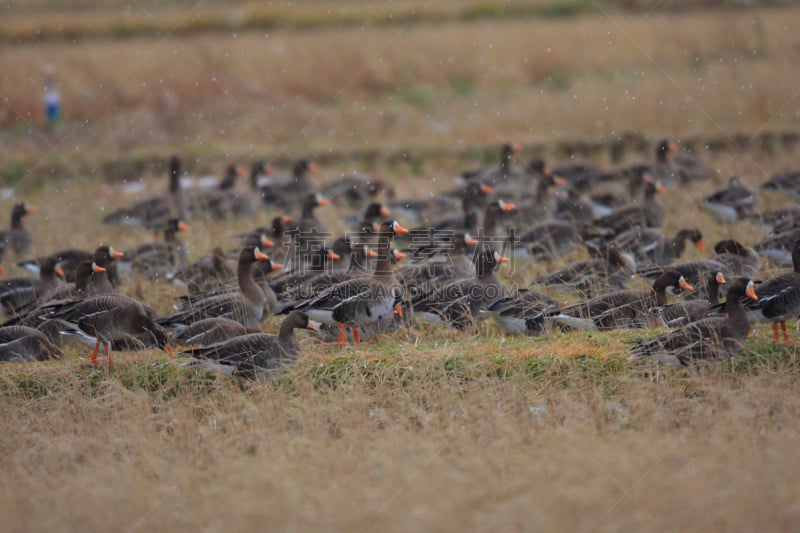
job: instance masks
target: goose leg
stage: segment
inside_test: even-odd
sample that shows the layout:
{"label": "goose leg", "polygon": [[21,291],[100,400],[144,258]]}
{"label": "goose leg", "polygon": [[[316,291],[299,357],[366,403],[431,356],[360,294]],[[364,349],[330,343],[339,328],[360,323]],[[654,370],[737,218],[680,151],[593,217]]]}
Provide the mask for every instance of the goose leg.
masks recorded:
{"label": "goose leg", "polygon": [[96,341],[95,346],[93,350],[89,355],[91,364],[96,365],[98,364],[98,357],[100,345],[101,342],[99,338]]}
{"label": "goose leg", "polygon": [[772,341],[776,344],[779,343],[779,336],[778,329],[779,325],[778,322],[773,322],[772,327],[773,325],[774,341]]}
{"label": "goose leg", "polygon": [[354,343],[359,346],[361,342],[360,337],[360,331],[358,327],[354,327],[353,330]]}
{"label": "goose leg", "polygon": [[345,328],[345,327],[344,323],[339,323],[339,336],[338,341],[342,346],[346,345]]}
{"label": "goose leg", "polygon": [[781,320],[780,324],[782,331],[785,343],[789,345],[793,344],[789,336],[788,335],[786,322]]}
{"label": "goose leg", "polygon": [[107,341],[105,345],[105,348],[107,359],[109,365],[114,365],[113,360],[111,354],[111,341]]}

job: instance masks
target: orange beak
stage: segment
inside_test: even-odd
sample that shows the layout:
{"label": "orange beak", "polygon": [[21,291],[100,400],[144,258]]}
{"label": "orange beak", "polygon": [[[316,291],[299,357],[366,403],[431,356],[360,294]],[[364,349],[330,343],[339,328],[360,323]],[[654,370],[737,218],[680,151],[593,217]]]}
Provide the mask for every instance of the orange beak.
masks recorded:
{"label": "orange beak", "polygon": [[501,202],[500,206],[503,212],[509,212],[514,210],[518,207],[514,204],[509,202]]}
{"label": "orange beak", "polygon": [[293,222],[293,218],[289,215],[284,215],[282,218],[282,222],[285,224],[290,224]]}
{"label": "orange beak", "polygon": [[183,222],[179,222],[178,225],[178,231],[183,232],[185,232],[189,230],[189,226],[185,223]]}
{"label": "orange beak", "polygon": [[65,274],[63,269],[60,264],[57,264],[54,269],[54,273],[58,276],[64,279],[65,275]]}
{"label": "orange beak", "polygon": [[97,273],[106,272],[106,268],[100,266],[95,263],[92,263],[92,268],[93,272]]}
{"label": "orange beak", "polygon": [[306,329],[308,329],[312,331],[317,332],[318,330],[314,324],[310,322],[308,322],[306,326]]}
{"label": "orange beak", "polygon": [[406,258],[406,254],[402,252],[395,250],[393,253],[394,256],[397,261],[400,261]]}
{"label": "orange beak", "polygon": [[245,167],[243,166],[237,166],[236,171],[238,176],[242,176],[246,175],[247,171]]}
{"label": "orange beak", "polygon": [[320,166],[317,164],[313,162],[311,163],[310,163],[308,167],[308,171],[312,173],[315,173],[320,171]]}
{"label": "orange beak", "polygon": [[679,151],[679,148],[677,144],[673,142],[670,142],[668,145],[668,150],[671,152],[675,153]]}
{"label": "orange beak", "polygon": [[522,151],[522,145],[519,143],[514,143],[512,146],[512,151],[514,152],[518,152]]}
{"label": "orange beak", "polygon": [[718,285],[722,285],[727,283],[727,282],[722,273],[717,273],[716,278],[716,282]]}
{"label": "orange beak", "polygon": [[330,200],[324,197],[319,197],[317,202],[319,206],[326,206],[330,204]]}
{"label": "orange beak", "polygon": [[485,184],[482,184],[480,187],[482,192],[485,194],[489,195],[490,194],[493,192],[493,188],[489,185]]}
{"label": "orange beak", "polygon": [[385,217],[391,215],[391,211],[387,208],[385,207],[381,207],[380,214]]}
{"label": "orange beak", "polygon": [[666,187],[659,183],[656,183],[655,188],[658,193],[666,193],[667,191]]}
{"label": "orange beak", "polygon": [[272,262],[272,269],[273,271],[282,269],[283,267],[284,266],[280,263],[278,263],[274,262],[273,264]]}
{"label": "orange beak", "polygon": [[33,206],[26,206],[26,213],[30,214],[35,213],[38,209],[37,207]]}
{"label": "orange beak", "polygon": [[264,168],[263,172],[266,174],[272,174],[275,170],[275,169],[274,165],[270,163]]}
{"label": "orange beak", "polygon": [[372,248],[366,247],[365,248],[365,257],[369,258],[373,258],[378,257],[378,253],[374,250]]}
{"label": "orange beak", "polygon": [[275,243],[265,236],[262,236],[261,241],[261,245],[266,248],[274,247]]}
{"label": "orange beak", "polygon": [[757,296],[755,291],[753,281],[749,281],[746,290],[746,295],[750,298],[754,300],[758,300],[758,296]]}
{"label": "orange beak", "polygon": [[696,248],[702,252],[705,251],[705,246],[702,240],[698,240],[695,244]]}
{"label": "orange beak", "polygon": [[470,246],[476,246],[478,245],[480,241],[474,237],[467,235],[467,237],[465,240],[466,244]]}
{"label": "orange beak", "polygon": [[175,356],[175,354],[173,349],[169,344],[164,347],[165,352],[169,355],[170,358],[174,358]]}
{"label": "orange beak", "polygon": [[397,303],[399,304],[395,304],[393,307],[394,312],[398,315],[399,318],[403,318],[403,313],[401,304]]}
{"label": "orange beak", "polygon": [[267,260],[268,256],[256,248],[254,252],[254,256],[256,260]]}
{"label": "orange beak", "polygon": [[568,180],[562,176],[558,175],[557,175],[553,177],[554,184],[558,186],[563,186],[567,184]]}
{"label": "orange beak", "polygon": [[500,264],[510,262],[510,258],[509,258],[505,256],[499,256],[497,259],[497,263]]}
{"label": "orange beak", "polygon": [[3,266],[1,264],[0,266],[0,275],[5,275],[5,270]]}
{"label": "orange beak", "polygon": [[679,279],[679,286],[683,289],[689,291],[694,290],[693,286],[687,282],[683,276],[682,275]]}
{"label": "orange beak", "polygon": [[329,259],[335,261],[342,259],[340,258],[342,257],[338,254],[332,251],[331,250],[328,254]]}
{"label": "orange beak", "polygon": [[394,226],[394,232],[397,234],[408,234],[409,230],[400,225],[399,223],[395,222],[393,226]]}

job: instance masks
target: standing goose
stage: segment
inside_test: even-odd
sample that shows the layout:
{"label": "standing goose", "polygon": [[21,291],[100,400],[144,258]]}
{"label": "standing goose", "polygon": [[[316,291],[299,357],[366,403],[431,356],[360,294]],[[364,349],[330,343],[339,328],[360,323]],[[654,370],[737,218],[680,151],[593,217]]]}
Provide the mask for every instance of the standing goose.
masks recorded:
{"label": "standing goose", "polygon": [[668,305],[658,307],[655,311],[664,326],[669,327],[678,327],[701,319],[707,316],[711,309],[719,305],[719,287],[726,284],[726,280],[722,272],[708,273],[706,277],[706,283],[707,291],[709,296],[707,300],[702,299],[686,300],[681,301]]}
{"label": "standing goose", "polygon": [[778,326],[780,325],[786,344],[792,344],[787,332],[786,321],[796,319],[800,313],[800,239],[795,242],[792,252],[793,264],[793,272],[780,274],[758,285],[759,300],[746,302],[745,307],[747,315],[751,322],[773,322],[774,342],[778,344]]}
{"label": "standing goose", "polygon": [[686,325],[676,330],[665,333],[654,338],[637,342],[631,352],[631,360],[649,358],[667,364],[687,366],[694,363],[730,360],[741,351],[750,329],[750,325],[745,309],[740,301],[745,296],[753,300],[758,300],[752,280],[745,278],[736,278],[729,288],[725,305],[726,317],[709,317]]}
{"label": "standing goose", "polygon": [[509,294],[505,286],[495,275],[495,269],[501,264],[510,260],[493,250],[483,250],[476,256],[476,278],[455,281],[434,288],[421,298],[414,302],[415,316],[425,322],[450,325],[462,329],[469,327],[474,321],[483,319],[486,315],[481,313],[500,300],[508,298]]}
{"label": "standing goose", "polygon": [[[174,327],[190,324],[206,318],[215,317],[221,317],[233,319],[248,327],[257,327],[265,315],[265,294],[253,278],[253,266],[258,261],[269,261],[269,258],[256,247],[246,247],[241,250],[237,267],[237,275],[238,287],[235,291],[197,295],[188,297],[184,300],[182,309],[170,315],[156,319],[161,325]],[[277,270],[283,267],[279,264],[275,263],[270,267]]]}
{"label": "standing goose", "polygon": [[679,290],[694,290],[677,270],[665,270],[654,282],[651,289],[642,291],[628,290],[614,292],[599,296],[587,301],[564,307],[550,316],[552,322],[571,329],[590,330],[602,330],[636,328],[646,328],[650,326],[654,318],[650,310],[655,307],[667,305],[667,288]]}
{"label": "standing goose", "polygon": [[298,227],[302,233],[309,232],[317,232],[322,233],[325,231],[323,226],[315,214],[315,208],[329,205],[330,201],[318,193],[307,195],[302,205],[302,210],[300,218],[298,222]]}
{"label": "standing goose", "polygon": [[330,287],[312,299],[288,305],[281,313],[296,309],[305,311],[312,320],[339,327],[339,343],[345,344],[345,326],[354,326],[354,342],[360,345],[360,331],[357,326],[369,325],[379,321],[381,317],[389,316],[398,311],[396,305],[397,296],[402,290],[393,272],[390,245],[393,235],[409,232],[396,221],[385,221],[380,227],[376,251],[379,255],[374,272],[369,275],[356,277]]}
{"label": "standing goose", "polygon": [[191,357],[196,359],[185,366],[196,366],[231,377],[239,377],[252,380],[270,378],[279,374],[288,366],[297,361],[301,347],[294,334],[294,329],[303,328],[316,331],[316,327],[310,322],[307,314],[299,311],[292,311],[284,320],[277,336],[265,333],[253,333],[232,338],[226,341],[205,347],[191,348],[181,353],[181,357]]}
{"label": "standing goose", "polygon": [[60,359],[64,358],[63,352],[49,340],[45,334],[38,330],[30,327],[18,325],[0,327],[0,361],[11,362],[19,362],[42,361],[52,359]]}
{"label": "standing goose", "polygon": [[113,363],[111,352],[112,341],[123,340],[132,336],[150,336],[157,346],[172,356],[172,352],[166,330],[153,321],[151,309],[140,302],[129,297],[117,294],[105,294],[88,298],[84,300],[55,305],[50,308],[45,318],[60,320],[76,329],[85,335],[96,339],[94,348],[89,356],[92,364],[97,364],[100,346],[104,345],[109,364]]}
{"label": "standing goose", "polygon": [[11,221],[9,230],[0,230],[0,238],[7,247],[10,247],[17,257],[25,256],[30,250],[33,240],[33,235],[31,230],[24,225],[23,220],[26,215],[36,212],[36,207],[28,205],[24,203],[18,203],[14,205],[11,214]]}

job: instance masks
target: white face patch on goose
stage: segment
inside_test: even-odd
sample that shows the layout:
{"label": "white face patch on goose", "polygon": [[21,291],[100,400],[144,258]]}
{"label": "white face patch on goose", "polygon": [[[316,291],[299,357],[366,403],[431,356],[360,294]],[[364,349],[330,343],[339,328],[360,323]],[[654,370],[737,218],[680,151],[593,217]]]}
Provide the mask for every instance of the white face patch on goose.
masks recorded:
{"label": "white face patch on goose", "polygon": [[254,250],[254,259],[256,259],[257,260],[261,254],[261,252],[258,247],[255,247]]}

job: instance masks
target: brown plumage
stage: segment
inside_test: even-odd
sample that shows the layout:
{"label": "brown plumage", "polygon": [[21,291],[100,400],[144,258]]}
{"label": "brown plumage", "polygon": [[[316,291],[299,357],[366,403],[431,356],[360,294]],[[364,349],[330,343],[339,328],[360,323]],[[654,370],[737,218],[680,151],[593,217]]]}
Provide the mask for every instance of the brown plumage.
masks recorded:
{"label": "brown plumage", "polygon": [[47,336],[37,329],[19,325],[0,327],[0,361],[12,362],[20,362],[41,361],[51,359],[60,359],[64,357],[63,352],[49,340]]}

